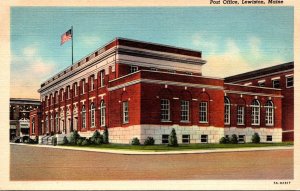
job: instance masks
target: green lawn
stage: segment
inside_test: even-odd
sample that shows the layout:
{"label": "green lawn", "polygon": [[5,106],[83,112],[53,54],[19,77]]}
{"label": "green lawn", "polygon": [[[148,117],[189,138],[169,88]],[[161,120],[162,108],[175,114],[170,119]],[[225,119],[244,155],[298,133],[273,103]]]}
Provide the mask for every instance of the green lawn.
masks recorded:
{"label": "green lawn", "polygon": [[163,151],[169,151],[190,150],[197,150],[206,149],[235,148],[243,148],[258,147],[262,147],[283,146],[293,146],[293,142],[286,142],[282,143],[265,143],[255,144],[251,143],[239,144],[181,144],[177,147],[170,147],[166,145],[154,145],[150,146],[136,145],[113,144],[92,145],[86,146],[76,146],[64,145],[62,146],[71,147],[92,148],[101,149],[107,149],[124,150],[145,151],[158,151],[156,152]]}

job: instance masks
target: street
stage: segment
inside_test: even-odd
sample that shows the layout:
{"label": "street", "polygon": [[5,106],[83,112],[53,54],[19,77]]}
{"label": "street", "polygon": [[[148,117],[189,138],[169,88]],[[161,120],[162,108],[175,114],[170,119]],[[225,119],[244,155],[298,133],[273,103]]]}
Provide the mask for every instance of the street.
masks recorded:
{"label": "street", "polygon": [[10,179],[13,180],[180,180],[206,180],[213,179],[226,180],[249,179],[253,180],[258,179],[293,179],[293,149],[281,150],[239,152],[188,154],[152,155],[138,155],[116,154],[58,149],[27,146],[25,145],[16,145],[10,144]]}

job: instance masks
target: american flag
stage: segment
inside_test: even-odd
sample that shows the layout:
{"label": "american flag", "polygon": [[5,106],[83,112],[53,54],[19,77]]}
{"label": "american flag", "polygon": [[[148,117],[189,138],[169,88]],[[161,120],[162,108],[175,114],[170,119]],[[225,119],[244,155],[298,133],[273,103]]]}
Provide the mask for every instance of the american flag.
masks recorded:
{"label": "american flag", "polygon": [[68,41],[68,40],[72,39],[72,30],[70,29],[62,35],[61,36],[61,45]]}

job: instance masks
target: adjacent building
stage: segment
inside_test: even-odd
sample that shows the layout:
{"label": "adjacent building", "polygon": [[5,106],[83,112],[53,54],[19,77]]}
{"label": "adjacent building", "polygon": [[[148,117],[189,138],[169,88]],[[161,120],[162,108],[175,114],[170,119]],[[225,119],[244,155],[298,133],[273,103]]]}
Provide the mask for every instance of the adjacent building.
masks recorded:
{"label": "adjacent building", "polygon": [[10,98],[10,139],[11,141],[14,137],[23,136],[29,136],[30,132],[30,111],[37,109],[39,109],[40,105],[40,100],[36,99],[18,98]]}
{"label": "adjacent building", "polygon": [[110,142],[128,144],[135,136],[143,142],[149,135],[154,138],[156,144],[163,144],[168,142],[168,137],[172,128],[176,129],[179,143],[218,143],[221,137],[236,134],[241,142],[250,142],[252,136],[255,132],[259,133],[262,142],[282,142],[282,111],[284,96],[282,89],[270,87],[251,86],[231,81],[216,77],[207,77],[202,74],[202,68],[207,63],[202,58],[202,52],[193,50],[164,45],[121,38],[117,38],[101,48],[96,50],[64,70],[53,76],[41,84],[41,88],[38,90],[41,96],[41,110],[32,112],[40,113],[40,127],[32,126],[32,122],[37,125],[39,117],[31,121],[31,132],[39,135],[54,134],[68,134],[74,130],[78,130],[81,136],[90,137],[94,131],[108,128]]}
{"label": "adjacent building", "polygon": [[281,89],[281,93],[283,97],[282,100],[282,137],[283,141],[294,141],[294,62],[286,63],[262,69],[249,72],[225,78],[225,82],[233,83],[247,86],[266,87]]}

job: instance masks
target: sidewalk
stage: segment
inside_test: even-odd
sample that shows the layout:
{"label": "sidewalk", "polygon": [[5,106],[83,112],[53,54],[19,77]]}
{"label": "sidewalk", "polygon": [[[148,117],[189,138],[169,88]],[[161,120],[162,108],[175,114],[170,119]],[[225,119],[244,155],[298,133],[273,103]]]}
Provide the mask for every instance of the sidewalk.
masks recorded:
{"label": "sidewalk", "polygon": [[40,147],[57,149],[74,150],[92,152],[110,153],[114,154],[135,155],[157,155],[178,154],[200,154],[211,153],[232,152],[241,152],[258,151],[279,150],[295,149],[294,148],[294,146],[275,146],[265,147],[243,148],[229,148],[215,149],[191,150],[169,151],[145,151],[123,150],[110,149],[102,148],[104,149],[99,148],[95,149],[96,148],[77,147],[67,146],[61,146],[43,145],[16,143],[10,143],[10,144],[26,146]]}

